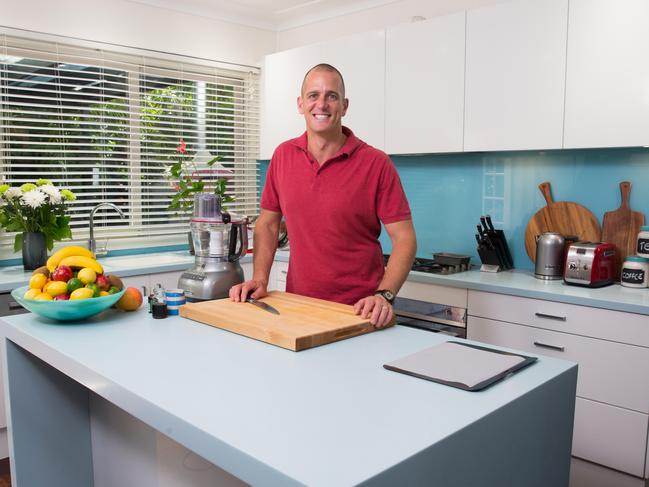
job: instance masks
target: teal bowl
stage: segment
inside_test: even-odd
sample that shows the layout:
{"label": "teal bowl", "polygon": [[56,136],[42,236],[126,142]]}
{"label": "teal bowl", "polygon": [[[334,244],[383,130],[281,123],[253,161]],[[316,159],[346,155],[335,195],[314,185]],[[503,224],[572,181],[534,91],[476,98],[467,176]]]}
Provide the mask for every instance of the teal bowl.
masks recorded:
{"label": "teal bowl", "polygon": [[59,321],[75,321],[95,315],[109,308],[119,300],[123,296],[125,289],[117,293],[107,296],[77,300],[46,301],[27,299],[23,297],[29,287],[23,286],[12,291],[11,294],[15,301],[31,312],[44,317]]}

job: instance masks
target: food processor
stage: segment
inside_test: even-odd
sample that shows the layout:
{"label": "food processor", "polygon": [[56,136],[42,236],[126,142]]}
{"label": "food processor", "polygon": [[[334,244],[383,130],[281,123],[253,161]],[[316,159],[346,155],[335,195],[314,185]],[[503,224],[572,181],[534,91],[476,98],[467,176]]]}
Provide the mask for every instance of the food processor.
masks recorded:
{"label": "food processor", "polygon": [[195,256],[195,262],[192,268],[182,273],[177,286],[183,290],[188,301],[200,301],[218,299],[227,297],[232,286],[244,282],[244,273],[238,261],[246,252],[248,244],[247,239],[247,219],[230,214],[222,210],[220,196],[210,193],[197,193],[194,198],[194,206],[193,217],[190,224]]}

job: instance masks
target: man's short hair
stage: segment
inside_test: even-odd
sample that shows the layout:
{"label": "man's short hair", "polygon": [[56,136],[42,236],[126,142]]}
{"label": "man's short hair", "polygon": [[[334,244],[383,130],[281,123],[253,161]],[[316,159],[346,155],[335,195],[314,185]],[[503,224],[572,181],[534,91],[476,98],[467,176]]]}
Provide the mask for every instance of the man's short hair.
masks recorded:
{"label": "man's short hair", "polygon": [[321,70],[326,71],[333,72],[337,74],[341,81],[342,89],[342,98],[345,98],[345,85],[343,77],[339,70],[333,66],[329,64],[325,63],[321,63],[314,66],[307,71],[304,77],[301,90],[301,93],[303,93],[306,79],[311,72]]}

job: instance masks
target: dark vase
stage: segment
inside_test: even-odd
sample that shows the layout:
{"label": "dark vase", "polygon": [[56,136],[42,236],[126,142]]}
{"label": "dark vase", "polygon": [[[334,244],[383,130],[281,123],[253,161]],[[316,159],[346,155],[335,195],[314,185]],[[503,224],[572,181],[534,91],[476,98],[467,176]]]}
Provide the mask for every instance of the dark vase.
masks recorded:
{"label": "dark vase", "polygon": [[47,258],[47,252],[45,234],[38,232],[23,232],[22,253],[23,266],[25,270],[33,270],[46,264]]}

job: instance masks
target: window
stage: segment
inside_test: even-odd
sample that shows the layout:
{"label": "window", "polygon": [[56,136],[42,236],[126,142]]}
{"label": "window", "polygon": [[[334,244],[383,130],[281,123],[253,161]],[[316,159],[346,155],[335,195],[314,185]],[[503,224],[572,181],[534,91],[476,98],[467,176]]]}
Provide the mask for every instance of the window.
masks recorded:
{"label": "window", "polygon": [[[151,246],[152,242],[185,243],[190,215],[167,209],[175,190],[171,182],[165,178],[165,169],[178,159],[176,148],[182,138],[204,181],[227,178],[227,192],[236,199],[227,206],[230,212],[251,216],[258,212],[257,185],[257,162],[259,130],[258,69],[252,68],[199,65],[52,42],[0,36],[0,179],[14,186],[43,177],[76,193],[78,198],[70,207],[74,241],[84,241],[88,236],[89,211],[99,202],[112,202],[124,211],[126,219],[109,210],[97,212],[95,219],[97,240],[123,240],[122,246]],[[13,235],[3,232],[0,236],[0,257],[10,257]],[[210,168],[204,163],[216,156],[222,159]]]}

